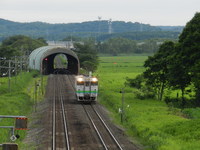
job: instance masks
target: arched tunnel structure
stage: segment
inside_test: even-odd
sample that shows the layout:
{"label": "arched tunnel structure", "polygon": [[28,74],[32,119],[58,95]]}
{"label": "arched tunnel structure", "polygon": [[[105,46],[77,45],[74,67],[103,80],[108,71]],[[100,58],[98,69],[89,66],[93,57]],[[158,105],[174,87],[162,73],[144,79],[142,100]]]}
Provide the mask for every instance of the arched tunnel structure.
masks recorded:
{"label": "arched tunnel structure", "polygon": [[74,74],[78,74],[79,72],[79,68],[80,66],[78,57],[75,52],[63,46],[64,47],[58,46],[45,46],[34,50],[30,55],[29,58],[29,67],[30,69],[39,70],[42,74],[46,74],[46,75],[55,73],[55,66],[54,61],[56,56],[60,54],[66,56],[67,60],[67,65],[65,69],[68,73]]}

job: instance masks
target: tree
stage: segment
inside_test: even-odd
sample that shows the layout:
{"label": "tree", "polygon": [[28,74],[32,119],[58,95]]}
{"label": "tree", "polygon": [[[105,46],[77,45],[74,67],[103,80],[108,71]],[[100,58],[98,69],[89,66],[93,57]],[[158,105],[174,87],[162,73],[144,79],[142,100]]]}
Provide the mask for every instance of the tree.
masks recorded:
{"label": "tree", "polygon": [[139,89],[143,88],[142,87],[142,83],[144,80],[144,79],[143,75],[137,75],[139,76],[135,76],[137,77],[133,79],[129,78],[126,78],[126,84],[130,86],[131,87]]}
{"label": "tree", "polygon": [[5,57],[8,58],[15,56],[28,55],[35,49],[42,46],[47,45],[46,41],[45,40],[41,38],[37,39],[33,39],[29,37],[21,35],[17,35],[8,38],[3,41],[1,46],[0,47],[0,53],[1,57]]}
{"label": "tree", "polygon": [[185,94],[185,89],[189,84],[190,86],[191,79],[189,74],[188,73],[188,69],[184,66],[185,62],[184,57],[181,56],[179,52],[180,50],[180,45],[181,44],[177,43],[174,48],[174,50],[170,56],[169,59],[169,63],[170,61],[168,68],[169,66],[168,80],[170,87],[173,87],[173,89],[180,89],[182,93],[182,104],[181,102],[182,107],[184,107],[186,103],[184,96]]}
{"label": "tree", "polygon": [[144,71],[144,76],[147,80],[147,84],[149,84],[154,87],[155,91],[156,91],[158,100],[162,100],[163,96],[164,90],[168,83],[168,77],[169,69],[168,67],[170,62],[169,61],[169,57],[172,53],[174,49],[174,43],[170,41],[167,41],[161,45],[158,51],[154,56],[150,56],[145,62],[144,67],[147,68],[145,72]]}
{"label": "tree", "polygon": [[90,71],[94,72],[97,68],[98,64],[98,57],[96,48],[94,44],[90,43],[85,43],[84,45],[77,43],[76,42],[75,47],[76,51],[80,61],[80,67],[84,69],[89,72]]}
{"label": "tree", "polygon": [[191,81],[194,85],[196,89],[196,97],[197,105],[200,106],[200,68],[200,44],[199,45],[200,38],[200,13],[196,13],[194,17],[189,21],[181,34],[179,38],[179,42],[180,46],[179,51],[180,56],[184,62],[182,65],[183,65],[185,69],[187,74],[190,76],[191,80]]}

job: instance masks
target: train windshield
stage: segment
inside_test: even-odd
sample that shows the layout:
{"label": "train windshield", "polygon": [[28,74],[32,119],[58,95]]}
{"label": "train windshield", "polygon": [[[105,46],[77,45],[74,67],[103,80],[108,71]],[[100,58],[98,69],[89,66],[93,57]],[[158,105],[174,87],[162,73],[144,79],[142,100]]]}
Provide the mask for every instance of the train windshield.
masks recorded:
{"label": "train windshield", "polygon": [[88,81],[86,81],[85,84],[85,86],[90,86],[90,82]]}

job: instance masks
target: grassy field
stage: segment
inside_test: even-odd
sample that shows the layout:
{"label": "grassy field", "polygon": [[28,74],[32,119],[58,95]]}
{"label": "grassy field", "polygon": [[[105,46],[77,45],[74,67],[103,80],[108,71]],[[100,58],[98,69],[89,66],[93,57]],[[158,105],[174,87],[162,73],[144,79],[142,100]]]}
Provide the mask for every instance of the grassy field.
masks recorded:
{"label": "grassy field", "polygon": [[[121,123],[119,109],[121,106],[122,95],[120,92],[121,88],[124,88],[124,84],[126,77],[133,78],[137,75],[144,71],[143,64],[147,57],[148,56],[121,56],[119,57],[100,57],[100,65],[98,70],[96,73],[99,79],[99,101],[109,109],[112,113],[112,117],[114,117],[115,122],[121,125],[126,129],[126,133],[131,136],[139,139],[141,143],[145,145],[145,149],[156,150],[196,150],[200,149],[200,118],[199,120],[200,113],[199,109],[187,109],[182,111],[178,109],[174,108],[169,108],[164,102],[151,99],[141,100],[136,98],[134,94],[134,90],[129,87],[125,87],[125,118],[123,124]],[[183,113],[184,111],[191,115],[194,119],[190,119]]]}
{"label": "grassy field", "polygon": [[[8,79],[7,77],[3,78],[0,78],[0,115],[10,115],[25,116],[29,117],[29,116],[34,109],[33,106],[35,102],[34,103],[35,91],[35,81],[39,82],[40,78],[41,77],[32,78],[36,75],[35,71],[30,73],[22,73],[16,77],[12,77],[10,81],[11,81],[11,88],[9,91],[8,84]],[[0,144],[8,142],[11,142],[10,138],[11,134],[10,133],[10,129],[1,129],[0,127]],[[26,134],[26,131],[21,130],[19,131],[16,130],[14,135],[19,134],[20,136],[21,137],[14,142],[18,143],[19,145],[23,145],[22,141]],[[0,119],[0,126],[14,126],[14,119]],[[42,96],[41,91],[42,91],[41,86],[39,86],[37,91],[38,95],[37,97],[38,101]],[[44,83],[46,79],[47,78],[44,78]]]}

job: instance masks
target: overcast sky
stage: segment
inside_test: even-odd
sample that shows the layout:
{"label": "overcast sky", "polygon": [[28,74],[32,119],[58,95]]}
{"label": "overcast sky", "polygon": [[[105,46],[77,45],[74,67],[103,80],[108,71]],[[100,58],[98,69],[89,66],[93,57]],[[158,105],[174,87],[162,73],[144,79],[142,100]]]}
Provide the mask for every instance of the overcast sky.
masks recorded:
{"label": "overcast sky", "polygon": [[39,21],[51,23],[71,23],[78,22],[91,21],[98,20],[99,15],[103,20],[107,20],[111,19],[114,21],[126,21],[137,22],[154,25],[185,25],[193,17],[196,12],[200,12],[200,0],[0,0],[0,18],[6,19],[14,21],[24,22],[28,22]]}

